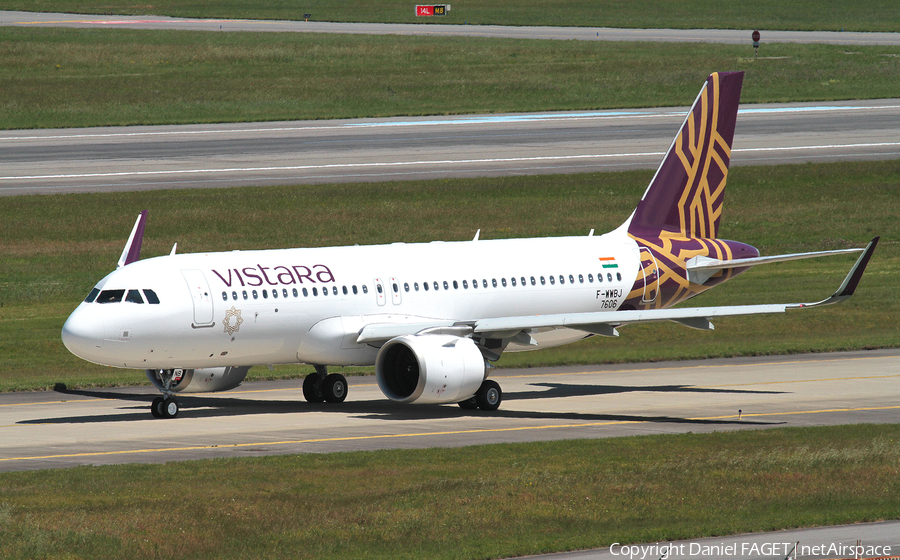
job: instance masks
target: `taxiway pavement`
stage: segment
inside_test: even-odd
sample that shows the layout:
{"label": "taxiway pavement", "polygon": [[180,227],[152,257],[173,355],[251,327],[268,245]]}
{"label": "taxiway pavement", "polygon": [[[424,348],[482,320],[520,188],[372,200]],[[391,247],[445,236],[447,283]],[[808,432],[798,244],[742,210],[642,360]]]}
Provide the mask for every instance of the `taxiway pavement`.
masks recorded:
{"label": "taxiway pavement", "polygon": [[231,392],[179,397],[183,407],[177,419],[153,419],[148,405],[158,392],[146,387],[0,394],[0,471],[138,462],[157,463],[204,458],[403,448],[451,447],[481,444],[638,435],[861,423],[900,423],[900,349],[860,352],[659,363],[492,371],[505,392],[501,409],[495,412],[464,411],[455,405],[399,405],[384,398],[371,377],[349,378],[349,399],[340,405],[308,404],[303,400],[300,380],[248,383]]}
{"label": "taxiway pavement", "polygon": [[[0,11],[0,25],[26,27],[69,27],[84,28],[111,27],[139,29],[170,29],[219,32],[239,31],[373,34],[444,36],[462,36],[554,40],[696,42],[740,44],[750,45],[750,30],[688,29],[635,29],[592,27],[512,26],[478,25],[447,25],[424,20],[415,24],[349,23],[306,21],[176,18],[163,16],[126,16]],[[778,31],[762,30],[762,43],[818,43],[862,46],[871,45],[900,45],[900,33],[824,31]]]}

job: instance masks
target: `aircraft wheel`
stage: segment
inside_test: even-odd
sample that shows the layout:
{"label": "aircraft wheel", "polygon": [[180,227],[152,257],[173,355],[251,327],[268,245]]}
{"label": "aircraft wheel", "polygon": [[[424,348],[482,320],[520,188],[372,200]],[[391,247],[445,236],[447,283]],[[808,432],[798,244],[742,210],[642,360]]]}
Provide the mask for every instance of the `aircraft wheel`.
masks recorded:
{"label": "aircraft wheel", "polygon": [[179,410],[179,406],[175,399],[171,398],[166,398],[163,402],[161,406],[162,413],[164,418],[175,418],[178,414]]}
{"label": "aircraft wheel", "polygon": [[344,376],[340,374],[329,374],[322,383],[321,387],[321,391],[326,401],[330,403],[339,403],[344,401],[347,395],[347,382]]}
{"label": "aircraft wheel", "polygon": [[499,384],[491,380],[486,380],[481,386],[475,396],[478,408],[484,411],[494,411],[498,409],[502,400],[502,391]]}
{"label": "aircraft wheel", "polygon": [[303,394],[308,403],[319,403],[324,402],[325,398],[322,391],[322,388],[319,382],[319,378],[317,374],[309,374],[304,378],[303,387]]}
{"label": "aircraft wheel", "polygon": [[154,418],[163,418],[162,408],[162,404],[165,399],[160,396],[154,399],[151,404],[151,413]]}
{"label": "aircraft wheel", "polygon": [[461,409],[468,410],[473,410],[478,408],[478,404],[476,399],[474,396],[466,400],[462,401],[461,400],[458,404]]}

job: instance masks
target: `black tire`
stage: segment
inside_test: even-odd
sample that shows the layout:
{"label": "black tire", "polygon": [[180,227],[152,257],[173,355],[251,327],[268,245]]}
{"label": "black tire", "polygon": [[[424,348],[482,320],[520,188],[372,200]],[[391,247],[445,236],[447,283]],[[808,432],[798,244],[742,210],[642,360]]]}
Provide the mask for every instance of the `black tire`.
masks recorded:
{"label": "black tire", "polygon": [[154,418],[163,418],[162,405],[165,399],[160,396],[154,399],[151,404],[151,413]]}
{"label": "black tire", "polygon": [[330,403],[339,403],[344,401],[347,395],[348,390],[346,378],[340,374],[329,374],[322,383],[321,390],[326,401]]}
{"label": "black tire", "polygon": [[179,410],[179,406],[175,399],[171,398],[166,398],[163,402],[161,406],[161,410],[164,418],[173,418],[177,417]]}
{"label": "black tire", "polygon": [[474,410],[478,408],[478,404],[476,399],[474,396],[466,400],[462,401],[461,400],[458,404],[461,409],[468,410]]}
{"label": "black tire", "polygon": [[502,401],[502,391],[498,383],[491,380],[485,380],[481,386],[475,396],[476,401],[479,409],[483,411],[494,411],[498,409]]}
{"label": "black tire", "polygon": [[325,398],[323,394],[321,386],[318,382],[319,378],[317,374],[310,374],[304,379],[303,386],[303,395],[307,402],[312,403],[319,403],[324,402]]}

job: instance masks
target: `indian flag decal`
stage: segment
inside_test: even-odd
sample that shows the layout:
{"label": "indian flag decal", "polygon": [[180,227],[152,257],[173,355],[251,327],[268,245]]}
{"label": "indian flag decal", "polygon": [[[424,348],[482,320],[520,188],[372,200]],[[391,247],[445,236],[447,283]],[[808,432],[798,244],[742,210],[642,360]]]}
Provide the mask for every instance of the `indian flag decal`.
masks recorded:
{"label": "indian flag decal", "polygon": [[619,268],[615,261],[615,257],[600,257],[599,259],[604,269],[612,269]]}

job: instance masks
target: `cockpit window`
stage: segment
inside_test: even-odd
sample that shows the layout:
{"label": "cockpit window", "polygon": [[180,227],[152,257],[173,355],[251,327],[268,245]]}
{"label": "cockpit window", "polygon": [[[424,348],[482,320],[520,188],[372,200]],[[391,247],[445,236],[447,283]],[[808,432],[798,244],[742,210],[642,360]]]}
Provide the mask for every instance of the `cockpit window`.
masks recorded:
{"label": "cockpit window", "polygon": [[118,290],[105,290],[100,293],[96,300],[97,303],[105,304],[108,303],[117,303],[121,302],[125,294],[125,289],[120,289]]}
{"label": "cockpit window", "polygon": [[159,304],[160,300],[159,299],[153,290],[149,289],[144,289],[143,291],[149,304]]}
{"label": "cockpit window", "polygon": [[88,303],[92,303],[96,299],[100,292],[100,290],[96,288],[93,288],[83,302]]}
{"label": "cockpit window", "polygon": [[127,302],[141,304],[145,303],[144,302],[139,290],[128,290],[125,300]]}

